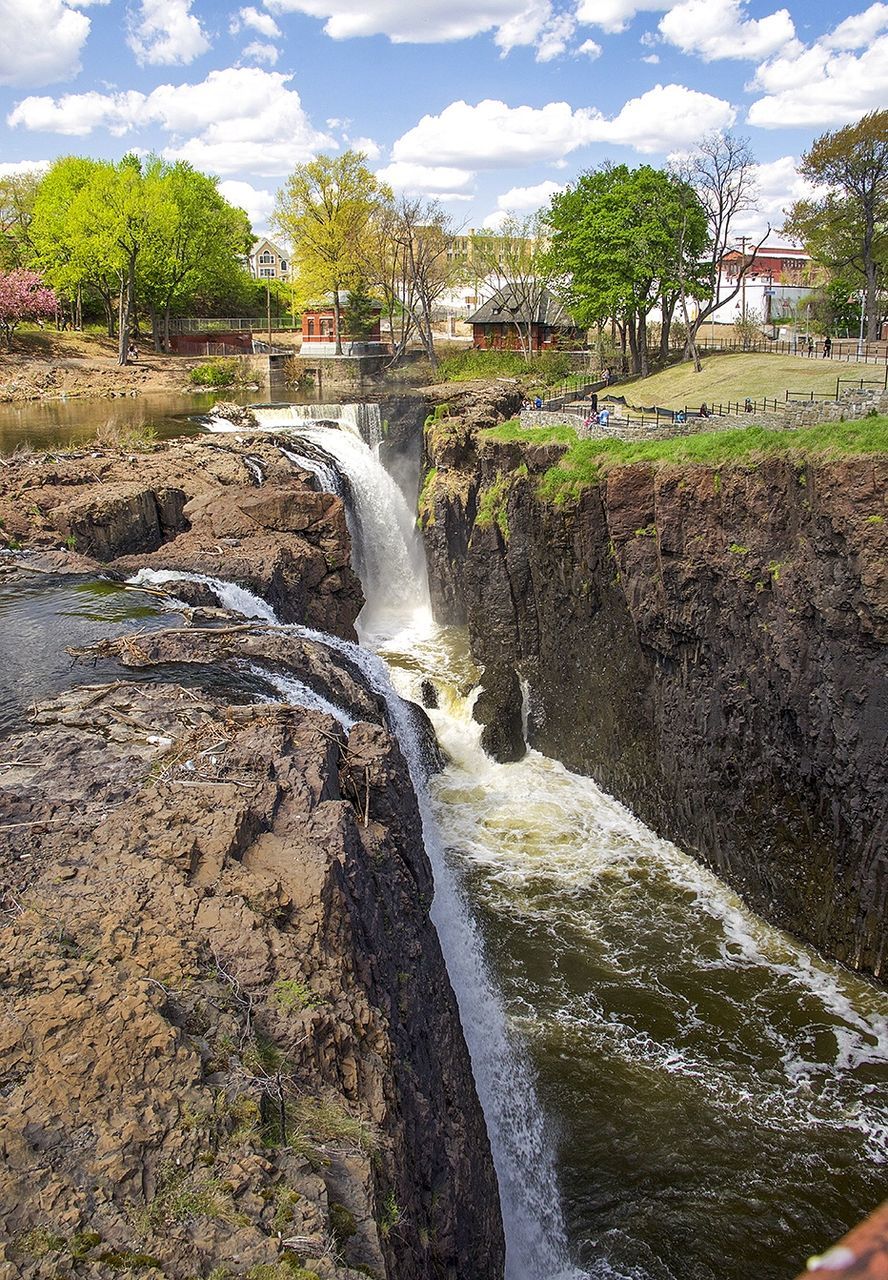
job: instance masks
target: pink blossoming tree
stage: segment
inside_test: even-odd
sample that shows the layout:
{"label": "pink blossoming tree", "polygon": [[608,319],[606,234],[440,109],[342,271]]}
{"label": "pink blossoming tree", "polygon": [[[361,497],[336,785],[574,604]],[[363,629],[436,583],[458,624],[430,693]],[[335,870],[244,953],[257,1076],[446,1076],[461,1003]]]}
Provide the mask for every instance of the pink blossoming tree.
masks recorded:
{"label": "pink blossoming tree", "polygon": [[7,272],[0,271],[0,327],[6,335],[7,350],[12,350],[12,335],[18,324],[27,319],[36,319],[53,315],[57,306],[54,290],[45,287],[41,275],[26,269],[20,268]]}

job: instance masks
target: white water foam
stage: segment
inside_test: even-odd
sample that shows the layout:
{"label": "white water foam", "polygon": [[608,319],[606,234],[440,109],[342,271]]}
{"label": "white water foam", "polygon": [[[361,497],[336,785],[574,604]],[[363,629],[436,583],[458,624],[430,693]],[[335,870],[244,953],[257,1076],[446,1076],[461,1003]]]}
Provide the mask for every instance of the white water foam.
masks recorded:
{"label": "white water foam", "polygon": [[344,710],[291,674],[273,671],[257,663],[250,664],[250,671],[276,689],[282,696],[287,705],[301,707],[330,715],[336,719],[347,733],[357,721]]}
{"label": "white water foam", "polygon": [[350,642],[302,627],[292,627],[294,631],[345,655],[361,669],[370,687],[387,701],[390,719],[409,768],[422,815],[424,843],[434,871],[435,894],[431,912],[440,939],[470,1054],[477,1089],[486,1120],[499,1185],[507,1245],[507,1277],[511,1280],[567,1280],[583,1275],[570,1264],[551,1143],[537,1096],[532,1069],[524,1051],[509,1030],[507,1020],[489,970],[480,933],[447,856],[426,785],[421,743],[413,720],[392,685],[384,660]]}
{"label": "white water foam", "polygon": [[225,580],[194,572],[143,568],[127,580],[131,586],[162,586],[175,581],[187,581],[206,585],[214,592],[223,607],[246,617],[276,624],[278,620],[270,605],[248,589]]}

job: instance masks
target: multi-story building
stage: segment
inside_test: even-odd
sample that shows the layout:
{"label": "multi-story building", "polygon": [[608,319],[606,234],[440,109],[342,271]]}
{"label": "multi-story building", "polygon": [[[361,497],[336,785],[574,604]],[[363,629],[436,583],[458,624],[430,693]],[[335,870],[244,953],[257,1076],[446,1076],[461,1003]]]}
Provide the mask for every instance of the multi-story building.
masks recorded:
{"label": "multi-story building", "polygon": [[277,245],[266,238],[256,241],[248,256],[250,274],[259,279],[273,279],[290,280],[290,263],[289,256]]}

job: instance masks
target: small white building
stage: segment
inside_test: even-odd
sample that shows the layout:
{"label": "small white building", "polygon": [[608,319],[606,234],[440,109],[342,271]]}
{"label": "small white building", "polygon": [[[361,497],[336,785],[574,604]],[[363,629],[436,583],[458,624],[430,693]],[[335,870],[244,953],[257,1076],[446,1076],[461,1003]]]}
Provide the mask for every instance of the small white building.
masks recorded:
{"label": "small white building", "polygon": [[248,264],[251,275],[260,279],[271,279],[290,280],[290,264],[289,255],[277,245],[266,238],[255,241],[251,251],[248,256]]}

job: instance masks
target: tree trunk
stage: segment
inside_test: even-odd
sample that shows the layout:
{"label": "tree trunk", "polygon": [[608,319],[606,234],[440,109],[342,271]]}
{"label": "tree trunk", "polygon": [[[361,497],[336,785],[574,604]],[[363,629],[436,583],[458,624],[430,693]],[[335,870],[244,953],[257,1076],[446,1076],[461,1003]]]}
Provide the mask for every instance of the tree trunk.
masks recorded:
{"label": "tree trunk", "polygon": [[639,313],[638,322],[638,344],[639,362],[640,366],[639,371],[642,377],[648,376],[649,372],[649,356],[647,342],[647,313],[643,310]]}
{"label": "tree trunk", "polygon": [[151,325],[152,339],[154,352],[159,354],[162,350],[160,320],[155,307],[151,304],[149,311]]}
{"label": "tree trunk", "polygon": [[171,309],[169,302],[164,309],[163,336],[163,348],[166,353],[170,353],[171,349],[171,317],[170,313]]}
{"label": "tree trunk", "polygon": [[340,297],[339,288],[333,290],[334,304],[335,349],[335,355],[340,356],[343,354],[341,329],[341,316]]}
{"label": "tree trunk", "polygon": [[628,336],[629,349],[631,358],[631,372],[637,376],[641,371],[638,336],[636,322],[636,318],[634,314],[630,314],[626,323],[626,329]]}
{"label": "tree trunk", "polygon": [[75,329],[81,332],[83,327],[82,310],[82,286],[78,284],[76,292],[75,305]]}
{"label": "tree trunk", "polygon": [[669,302],[664,294],[661,300],[661,309],[660,358],[665,364],[668,360],[669,354],[669,342],[675,304],[675,299]]}
{"label": "tree trunk", "polygon": [[127,264],[126,275],[121,281],[118,365],[127,366],[129,362],[129,350],[134,298],[135,286],[135,251],[129,251]]}

